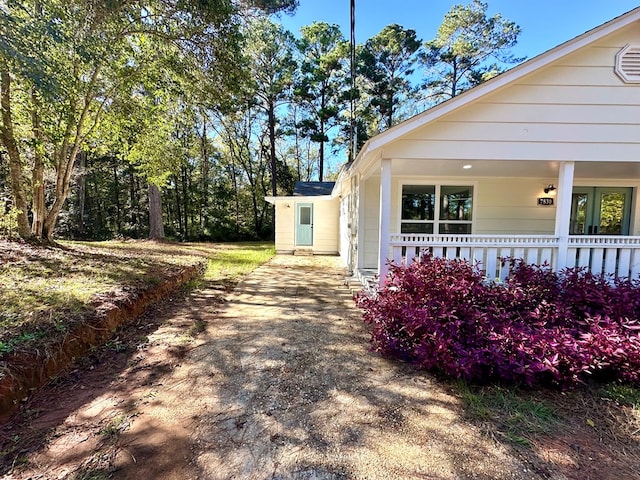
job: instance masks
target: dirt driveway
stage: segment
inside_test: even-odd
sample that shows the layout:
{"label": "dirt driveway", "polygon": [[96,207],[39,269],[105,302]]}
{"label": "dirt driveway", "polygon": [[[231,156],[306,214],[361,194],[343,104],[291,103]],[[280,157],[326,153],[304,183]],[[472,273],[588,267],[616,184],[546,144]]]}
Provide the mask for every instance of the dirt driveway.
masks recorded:
{"label": "dirt driveway", "polygon": [[460,403],[424,374],[368,352],[368,336],[348,290],[343,284],[344,272],[335,258],[278,256],[249,276],[221,303],[221,291],[205,287],[148,314],[135,328],[142,330],[157,325],[135,348],[118,347],[119,338],[114,340],[109,361],[99,356],[39,393],[22,410],[24,415],[3,432],[6,444],[25,445],[6,456],[2,472],[10,479],[42,478],[95,479],[399,479],[534,479],[540,477],[511,453],[462,419]]}

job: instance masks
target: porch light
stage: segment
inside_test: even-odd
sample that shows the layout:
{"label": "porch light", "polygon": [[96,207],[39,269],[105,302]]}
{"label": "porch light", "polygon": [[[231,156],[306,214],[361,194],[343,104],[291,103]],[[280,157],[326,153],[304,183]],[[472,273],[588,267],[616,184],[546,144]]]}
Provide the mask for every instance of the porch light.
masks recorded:
{"label": "porch light", "polygon": [[556,189],[556,188],[553,184],[549,184],[545,189],[544,187],[544,192],[547,194],[552,191],[555,191]]}
{"label": "porch light", "polygon": [[465,165],[464,164],[462,168],[465,169],[471,169],[472,167],[472,165],[468,164]]}

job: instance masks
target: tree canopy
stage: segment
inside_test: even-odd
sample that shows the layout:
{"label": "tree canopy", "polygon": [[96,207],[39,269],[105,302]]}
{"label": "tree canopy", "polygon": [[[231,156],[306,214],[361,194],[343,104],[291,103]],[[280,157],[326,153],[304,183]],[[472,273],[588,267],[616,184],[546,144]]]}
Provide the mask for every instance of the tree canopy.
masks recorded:
{"label": "tree canopy", "polygon": [[[393,23],[355,48],[355,89],[351,89],[350,46],[338,26],[318,21],[290,33],[270,14],[294,11],[298,0],[9,0],[0,7],[0,200],[0,223],[13,222],[21,237],[49,241],[55,235],[74,238],[110,238],[116,236],[224,240],[267,238],[273,231],[273,211],[264,196],[290,194],[296,181],[332,179],[349,154],[351,118],[349,100],[354,99],[356,146],[415,113],[418,107],[430,107],[490,78],[518,59],[509,54],[521,30],[515,23],[487,12],[487,4],[477,0],[466,6],[456,5],[446,15],[434,39],[423,44],[415,31]],[[419,65],[426,69],[421,80]]]}
{"label": "tree canopy", "polygon": [[427,79],[425,85],[436,101],[454,97],[464,91],[497,75],[506,68],[502,66],[521,62],[524,58],[516,58],[509,51],[516,44],[521,28],[515,23],[504,18],[499,14],[487,16],[488,4],[479,0],[474,0],[468,5],[454,5],[446,15],[436,34],[435,38],[425,43],[425,51],[422,60],[427,69]]}

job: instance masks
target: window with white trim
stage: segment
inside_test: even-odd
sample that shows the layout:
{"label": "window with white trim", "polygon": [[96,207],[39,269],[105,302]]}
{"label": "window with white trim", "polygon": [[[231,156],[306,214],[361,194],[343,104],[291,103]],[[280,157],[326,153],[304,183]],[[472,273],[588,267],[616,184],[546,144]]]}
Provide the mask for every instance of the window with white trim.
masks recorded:
{"label": "window with white trim", "polygon": [[473,186],[435,185],[402,185],[401,233],[416,234],[470,234],[472,230],[473,198]]}

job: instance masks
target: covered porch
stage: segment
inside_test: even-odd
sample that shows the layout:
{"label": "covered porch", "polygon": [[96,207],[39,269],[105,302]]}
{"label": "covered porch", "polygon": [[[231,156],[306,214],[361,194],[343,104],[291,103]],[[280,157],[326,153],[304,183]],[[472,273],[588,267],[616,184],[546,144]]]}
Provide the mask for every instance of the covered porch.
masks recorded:
{"label": "covered porch", "polygon": [[[427,251],[437,257],[464,259],[478,265],[488,279],[503,279],[509,275],[508,266],[501,263],[501,258],[514,257],[531,264],[549,264],[555,272],[567,267],[583,267],[595,273],[634,278],[640,275],[640,213],[636,193],[640,182],[640,164],[631,161],[462,161],[455,158],[447,161],[410,161],[401,159],[381,159],[371,165],[361,180],[363,207],[360,217],[363,227],[360,231],[357,273],[364,281],[371,280],[372,273],[377,274],[380,283],[383,283],[391,261],[397,264],[409,263]],[[428,188],[408,190],[407,185],[436,185],[433,194],[425,193],[423,197],[435,198],[435,205],[428,207],[435,212],[416,215],[406,203],[415,200],[405,192],[431,192]],[[452,185],[469,185],[467,202],[445,220],[449,208],[444,206]],[[594,192],[601,196],[596,207],[587,203]],[[372,246],[377,247],[376,265],[372,265]],[[376,197],[376,215],[371,212],[371,200]],[[372,221],[376,221],[378,228],[372,229]],[[608,204],[602,199],[613,198]]]}

